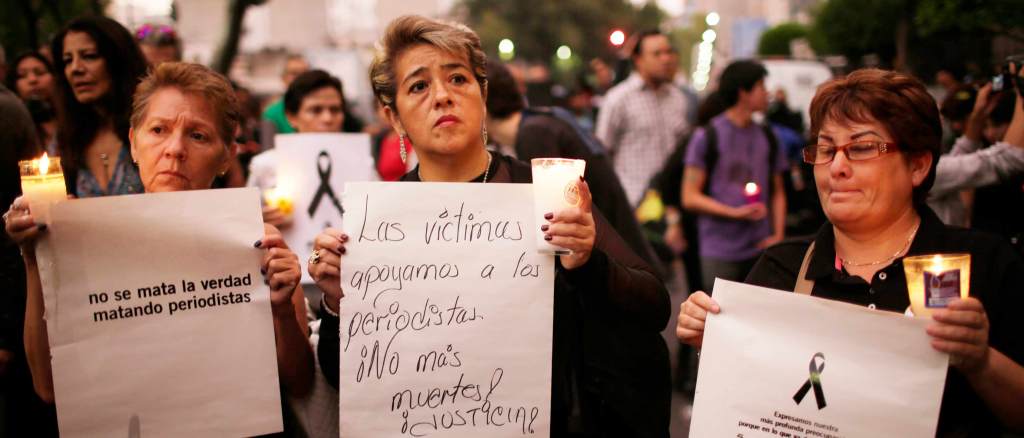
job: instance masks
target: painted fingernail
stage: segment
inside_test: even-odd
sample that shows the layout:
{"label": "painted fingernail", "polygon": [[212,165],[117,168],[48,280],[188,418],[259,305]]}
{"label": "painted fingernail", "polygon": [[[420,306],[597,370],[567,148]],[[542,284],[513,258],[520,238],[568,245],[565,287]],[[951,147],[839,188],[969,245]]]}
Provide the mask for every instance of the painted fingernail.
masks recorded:
{"label": "painted fingernail", "polygon": [[547,213],[544,216],[545,219],[549,220],[553,218],[553,213],[549,213],[551,212]]}
{"label": "painted fingernail", "polygon": [[340,247],[339,248],[339,253],[341,254],[345,254],[347,250],[346,251],[346,247],[342,246]]}
{"label": "painted fingernail", "polygon": [[346,242],[350,239],[349,238],[347,234],[342,234],[340,237],[341,242]]}
{"label": "painted fingernail", "polygon": [[269,287],[269,279],[265,279],[264,281],[265,285],[268,285]]}
{"label": "painted fingernail", "polygon": [[261,270],[260,268],[261,274],[266,275],[267,272],[265,268],[261,268]]}
{"label": "painted fingernail", "polygon": [[544,236],[544,240],[549,241],[551,241],[552,240],[552,236],[547,234]]}
{"label": "painted fingernail", "polygon": [[48,225],[46,224],[39,224],[36,228],[40,231],[46,231],[48,227]]}
{"label": "painted fingernail", "polygon": [[547,224],[540,226],[542,232],[543,231],[547,231],[549,229],[549,225],[545,225]]}
{"label": "painted fingernail", "polygon": [[579,179],[582,183],[583,182],[585,181],[583,176],[581,175],[580,174]]}
{"label": "painted fingernail", "polygon": [[254,242],[253,246],[256,248],[260,248],[262,244],[262,241],[260,240],[258,240]]}

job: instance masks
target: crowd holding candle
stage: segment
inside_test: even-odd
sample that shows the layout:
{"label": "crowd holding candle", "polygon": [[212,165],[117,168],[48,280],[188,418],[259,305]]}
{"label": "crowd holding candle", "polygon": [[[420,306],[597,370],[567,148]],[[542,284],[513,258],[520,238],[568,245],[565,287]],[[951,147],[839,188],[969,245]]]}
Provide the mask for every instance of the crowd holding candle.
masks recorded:
{"label": "crowd holding candle", "polygon": [[[809,144],[798,155],[812,179],[824,222],[814,235],[787,239],[787,198],[783,175],[791,169],[784,146],[755,115],[768,109],[767,70],[755,60],[734,61],[721,73],[719,109],[686,135],[676,89],[664,92],[672,104],[663,111],[681,119],[645,132],[627,132],[625,120],[649,116],[622,109],[671,84],[675,50],[661,32],[641,33],[631,51],[640,71],[611,94],[622,108],[603,114],[604,134],[638,149],[638,138],[673,137],[671,144],[657,144],[658,156],[678,145],[679,178],[672,221],[659,230],[641,229],[634,214],[641,185],[631,173],[628,197],[612,164],[642,159],[618,156],[557,110],[529,107],[508,68],[487,59],[479,35],[463,25],[413,15],[393,19],[381,36],[367,73],[384,127],[397,138],[402,164],[386,163],[389,170],[411,168],[399,181],[489,184],[533,184],[536,229],[523,231],[539,252],[554,255],[555,276],[550,405],[551,436],[669,436],[672,397],[669,356],[661,331],[673,331],[679,342],[700,349],[709,315],[729,311],[713,299],[712,282],[723,278],[931,321],[927,331],[933,349],[949,356],[949,372],[943,390],[937,437],[992,436],[1024,429],[1024,323],[1016,316],[1024,301],[1024,259],[1005,239],[948,224],[929,205],[929,192],[936,183],[947,196],[969,172],[958,167],[969,160],[1010,159],[1024,149],[1024,102],[1014,80],[1005,93],[1015,93],[1012,119],[991,135],[1002,147],[991,152],[943,157],[940,109],[921,81],[905,73],[863,68],[821,84],[810,104]],[[3,158],[18,166],[20,179],[3,211],[6,249],[17,261],[14,285],[24,292],[23,354],[36,396],[47,404],[55,401],[39,244],[62,225],[50,219],[53,206],[76,198],[210,189],[228,172],[242,172],[261,193],[264,235],[251,237],[263,255],[260,266],[269,290],[282,393],[300,402],[322,387],[337,393],[341,340],[339,315],[346,293],[341,283],[351,230],[332,225],[313,237],[312,253],[295,254],[278,230],[294,224],[295,202],[308,196],[279,178],[277,150],[270,148],[239,164],[238,138],[247,122],[229,79],[200,64],[181,62],[181,41],[171,26],[145,25],[134,35],[111,18],[85,17],[72,20],[52,40],[53,63],[31,51],[12,65],[19,97],[28,105],[47,105],[31,128],[48,144],[17,145],[22,156]],[[292,135],[341,132],[346,116],[342,80],[316,67],[290,77],[280,105]],[[671,284],[659,262],[672,262],[686,244],[666,237],[678,228],[679,214],[694,217],[700,257],[695,257],[705,288],[688,294],[672,322]],[[971,172],[985,181],[1011,180],[1012,165],[972,165]],[[489,71],[501,78],[501,96],[489,102]],[[288,436],[338,434],[329,427],[312,434],[288,425]],[[316,283],[303,292],[302,268]],[[658,261],[651,243],[670,254]],[[3,372],[4,345],[0,344],[0,377]]]}

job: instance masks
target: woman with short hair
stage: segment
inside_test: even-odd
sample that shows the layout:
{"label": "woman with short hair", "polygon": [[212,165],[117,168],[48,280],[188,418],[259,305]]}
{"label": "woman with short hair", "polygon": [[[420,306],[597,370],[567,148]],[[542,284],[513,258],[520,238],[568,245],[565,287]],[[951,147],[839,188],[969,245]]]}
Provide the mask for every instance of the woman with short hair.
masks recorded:
{"label": "woman with short hair", "polygon": [[[139,84],[130,119],[131,156],[138,162],[142,185],[147,193],[209,189],[217,175],[227,171],[235,154],[233,135],[240,120],[240,110],[232,88],[223,77],[203,66],[183,63],[163,63]],[[299,282],[301,271],[296,257],[273,226],[265,225],[265,235],[256,244],[265,251],[261,266],[269,286],[277,348],[278,365],[282,383],[290,395],[303,395],[311,385],[313,367],[312,350],[308,343],[304,301]],[[36,391],[43,400],[53,402],[53,380],[47,331],[43,315],[43,299],[35,251],[35,239],[46,230],[46,224],[36,224],[24,197],[18,197],[4,216],[6,231],[19,246],[23,254],[28,280],[28,296],[25,319],[26,350]]]}
{"label": "woman with short hair", "polygon": [[[582,180],[579,185],[583,205],[547,214],[542,227],[550,243],[573,250],[573,254],[559,256],[555,281],[552,367],[551,436],[667,436],[670,401],[667,350],[660,334],[670,313],[667,291],[650,267],[636,255],[592,205],[589,187]],[[418,167],[403,177],[406,182],[531,183],[531,166],[487,150],[485,101],[487,96],[486,58],[476,34],[465,26],[405,15],[389,23],[369,72],[374,93],[403,143],[410,138],[420,161]],[[339,336],[337,311],[342,293],[339,280],[347,236],[330,227],[316,237],[308,271],[326,296],[318,350],[321,368],[333,385],[338,383]]]}
{"label": "woman with short hair", "polygon": [[[804,161],[813,165],[817,192],[828,221],[812,239],[790,240],[766,249],[747,278],[746,283],[783,290],[790,290],[891,312],[904,313],[910,306],[903,257],[939,253],[971,253],[970,296],[933,312],[933,323],[927,329],[933,349],[949,354],[951,367],[946,381],[937,430],[937,437],[999,436],[1003,428],[1024,430],[1024,367],[1024,344],[1021,340],[1024,326],[1017,312],[1024,303],[1024,263],[1004,241],[984,233],[944,225],[924,201],[934,181],[942,134],[937,105],[919,80],[897,72],[865,68],[820,86],[810,106],[811,133],[816,143],[804,149]],[[705,292],[695,292],[682,304],[676,332],[681,341],[697,346],[702,344],[706,315],[723,310]],[[1017,106],[1015,131],[1008,134],[1007,142],[1024,141],[1024,108]]]}

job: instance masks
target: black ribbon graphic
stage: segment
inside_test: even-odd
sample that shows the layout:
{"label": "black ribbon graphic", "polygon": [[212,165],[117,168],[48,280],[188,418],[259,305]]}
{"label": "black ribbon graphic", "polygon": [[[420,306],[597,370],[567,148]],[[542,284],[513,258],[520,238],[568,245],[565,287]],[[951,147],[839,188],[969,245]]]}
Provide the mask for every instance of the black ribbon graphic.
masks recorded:
{"label": "black ribbon graphic", "polygon": [[[812,358],[809,364],[809,378],[801,387],[793,397],[794,401],[799,405],[808,392],[813,387],[816,402],[819,410],[823,409],[826,405],[821,383],[821,374],[824,368],[825,358],[823,354],[818,351]],[[817,358],[821,358],[820,366],[815,364]]]}
{"label": "black ribbon graphic", "polygon": [[325,195],[328,196],[340,214],[344,215],[344,210],[339,200],[331,187],[329,178],[331,173],[332,165],[332,157],[325,151],[321,151],[318,156],[317,161],[317,172],[320,178],[320,185],[307,211],[311,219],[317,210],[322,199]]}

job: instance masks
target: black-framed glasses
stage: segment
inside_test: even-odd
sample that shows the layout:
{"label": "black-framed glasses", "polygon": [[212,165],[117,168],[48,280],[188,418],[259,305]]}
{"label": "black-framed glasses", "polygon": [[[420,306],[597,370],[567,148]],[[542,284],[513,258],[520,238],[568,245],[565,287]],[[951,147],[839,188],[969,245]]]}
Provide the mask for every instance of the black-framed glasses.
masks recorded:
{"label": "black-framed glasses", "polygon": [[890,152],[896,150],[896,144],[890,142],[868,141],[859,141],[840,146],[826,145],[814,145],[808,146],[803,149],[803,158],[806,163],[817,165],[818,164],[827,164],[833,161],[837,153],[841,151],[845,154],[847,159],[851,161],[863,161],[873,159]]}

